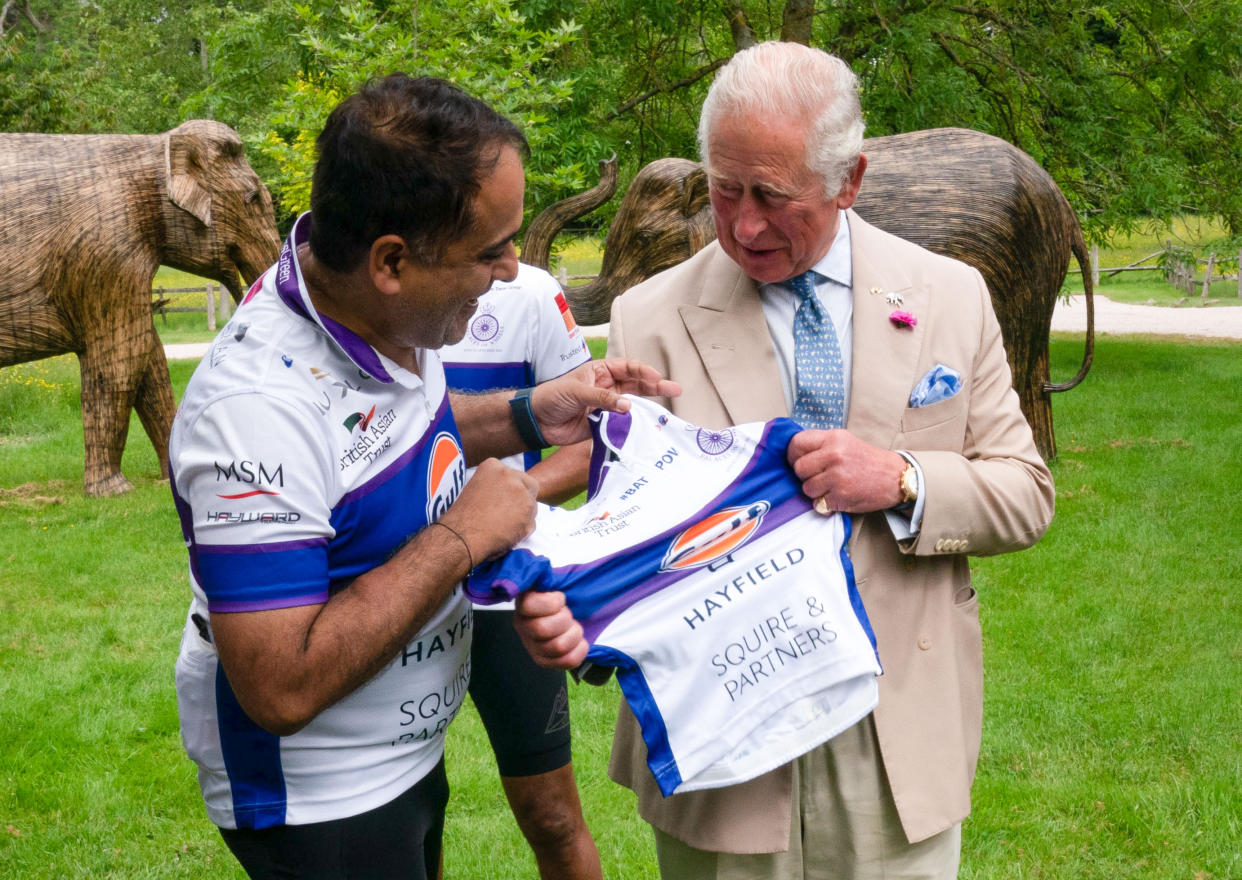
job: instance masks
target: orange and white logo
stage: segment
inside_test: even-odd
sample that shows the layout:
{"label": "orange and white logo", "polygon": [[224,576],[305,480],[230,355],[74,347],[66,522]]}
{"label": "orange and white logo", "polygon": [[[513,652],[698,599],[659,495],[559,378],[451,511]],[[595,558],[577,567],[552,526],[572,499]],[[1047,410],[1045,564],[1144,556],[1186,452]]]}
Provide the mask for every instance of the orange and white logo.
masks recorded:
{"label": "orange and white logo", "polygon": [[448,432],[439,432],[432,442],[428,460],[427,495],[427,522],[435,522],[458,497],[466,480],[466,467],[463,454],[456,437]]}
{"label": "orange and white logo", "polygon": [[710,515],[682,532],[676,537],[668,549],[661,564],[660,571],[679,570],[703,566],[727,557],[750,538],[758,528],[764,516],[770,508],[769,502],[760,500],[748,506],[727,508]]}

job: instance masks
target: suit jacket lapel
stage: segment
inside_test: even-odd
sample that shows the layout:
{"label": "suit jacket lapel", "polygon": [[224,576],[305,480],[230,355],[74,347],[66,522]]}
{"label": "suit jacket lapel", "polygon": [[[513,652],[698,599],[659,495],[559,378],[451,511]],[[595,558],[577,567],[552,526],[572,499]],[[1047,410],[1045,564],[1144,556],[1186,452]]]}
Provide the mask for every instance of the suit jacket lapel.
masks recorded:
{"label": "suit jacket lapel", "polygon": [[697,304],[678,307],[681,317],[706,371],[733,424],[767,420],[787,414],[776,358],[755,284],[713,243],[718,252],[700,277],[702,285]]}
{"label": "suit jacket lapel", "polygon": [[[925,320],[929,314],[929,296],[926,287],[913,285],[903,267],[888,261],[884,241],[876,229],[849,210],[853,281],[853,340],[851,392],[847,428],[861,438],[879,446],[891,448],[898,432],[911,389],[917,380],[916,371],[924,340]],[[888,317],[895,309],[910,312],[919,322],[915,327],[897,326]],[[903,300],[900,306],[888,301],[889,294],[899,294]]]}

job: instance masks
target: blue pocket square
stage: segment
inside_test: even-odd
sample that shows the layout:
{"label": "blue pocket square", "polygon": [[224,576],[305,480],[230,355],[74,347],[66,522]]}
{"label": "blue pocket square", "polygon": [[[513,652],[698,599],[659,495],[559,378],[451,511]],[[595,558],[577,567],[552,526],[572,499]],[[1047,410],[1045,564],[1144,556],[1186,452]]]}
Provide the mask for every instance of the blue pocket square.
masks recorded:
{"label": "blue pocket square", "polygon": [[909,407],[914,408],[930,405],[951,398],[961,389],[961,378],[958,372],[942,364],[937,364],[921,379],[912,392],[909,399]]}

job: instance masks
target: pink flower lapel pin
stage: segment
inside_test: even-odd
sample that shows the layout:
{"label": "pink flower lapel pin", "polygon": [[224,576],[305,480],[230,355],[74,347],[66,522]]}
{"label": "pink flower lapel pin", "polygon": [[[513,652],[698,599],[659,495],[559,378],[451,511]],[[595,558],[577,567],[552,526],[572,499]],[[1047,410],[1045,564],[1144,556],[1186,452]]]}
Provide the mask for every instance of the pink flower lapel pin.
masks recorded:
{"label": "pink flower lapel pin", "polygon": [[900,310],[895,310],[889,314],[889,319],[895,326],[899,327],[913,328],[918,322],[916,317],[912,314],[908,312]]}

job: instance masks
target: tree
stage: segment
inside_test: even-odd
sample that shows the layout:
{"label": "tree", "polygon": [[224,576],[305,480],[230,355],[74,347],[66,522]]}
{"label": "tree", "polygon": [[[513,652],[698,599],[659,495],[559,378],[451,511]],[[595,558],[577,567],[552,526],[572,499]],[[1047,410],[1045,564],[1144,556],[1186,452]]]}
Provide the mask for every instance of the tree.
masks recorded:
{"label": "tree", "polygon": [[[331,109],[368,78],[395,71],[444,77],[492,105],[520,126],[531,144],[532,157],[527,170],[529,205],[557,198],[586,186],[582,157],[600,152],[590,132],[566,122],[562,112],[572,93],[574,79],[559,69],[556,56],[576,39],[579,28],[570,19],[539,30],[530,26],[509,0],[486,0],[450,7],[436,2],[386,3],[364,0],[342,3],[277,0],[258,10],[238,14],[210,38],[211,84],[186,104],[187,109],[232,116],[242,133],[258,139],[260,150],[272,165],[267,180],[287,214],[307,209],[315,138]],[[269,36],[282,34],[279,51],[272,51]]]}

